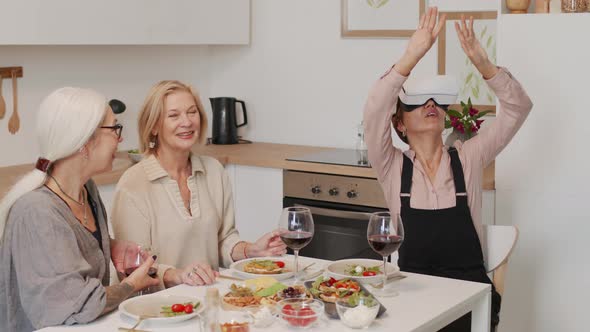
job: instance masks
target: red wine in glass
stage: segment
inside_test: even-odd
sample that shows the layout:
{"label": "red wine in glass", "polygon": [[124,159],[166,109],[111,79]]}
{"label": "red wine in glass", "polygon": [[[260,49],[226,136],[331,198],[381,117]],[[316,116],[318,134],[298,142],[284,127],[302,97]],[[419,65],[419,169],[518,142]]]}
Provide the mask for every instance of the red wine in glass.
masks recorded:
{"label": "red wine in glass", "polygon": [[368,238],[369,244],[375,252],[379,253],[382,256],[388,256],[399,249],[403,241],[403,237],[396,235],[369,235]]}
{"label": "red wine in glass", "polygon": [[284,243],[290,248],[294,250],[299,250],[306,246],[312,240],[313,236],[312,232],[296,231],[290,231],[281,234],[280,236]]}
{"label": "red wine in glass", "polygon": [[383,257],[382,281],[381,286],[376,287],[373,293],[380,296],[396,296],[397,292],[390,287],[386,287],[387,275],[387,257],[399,249],[404,239],[404,230],[402,221],[399,214],[392,215],[388,212],[376,212],[371,215],[367,229],[367,236],[368,242],[372,249]]}
{"label": "red wine in glass", "polygon": [[294,269],[295,283],[299,282],[298,260],[299,250],[309,244],[314,234],[314,224],[313,217],[309,208],[297,206],[283,209],[279,222],[279,233],[281,238],[286,245],[294,251]]}

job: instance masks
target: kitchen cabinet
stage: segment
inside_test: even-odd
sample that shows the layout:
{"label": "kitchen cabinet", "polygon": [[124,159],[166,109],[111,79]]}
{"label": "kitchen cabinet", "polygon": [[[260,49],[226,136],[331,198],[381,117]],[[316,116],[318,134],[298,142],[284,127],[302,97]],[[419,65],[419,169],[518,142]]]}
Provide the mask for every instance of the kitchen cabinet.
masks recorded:
{"label": "kitchen cabinet", "polygon": [[2,18],[0,22],[0,45],[169,45],[220,44],[248,44],[250,36],[250,0],[177,0],[173,1],[151,0],[114,0],[92,1],[66,0],[21,0],[19,1],[3,1],[2,6]]}
{"label": "kitchen cabinet", "polygon": [[227,165],[226,169],[229,175],[233,185],[233,191],[236,225],[242,239],[248,241],[256,241],[259,237],[268,232],[277,228],[282,209],[283,187],[283,169],[234,165]]}
{"label": "kitchen cabinet", "polygon": [[590,196],[588,168],[590,156],[587,152],[590,135],[588,129],[588,75],[590,71],[590,13],[574,14],[548,14],[502,15],[498,16],[498,64],[507,67],[525,88],[534,104],[533,110],[513,140],[496,159],[497,224],[517,225],[520,231],[519,240],[509,262],[501,314],[500,331],[588,331],[588,300],[590,293],[588,254],[590,247],[588,240],[590,229],[588,203]]}

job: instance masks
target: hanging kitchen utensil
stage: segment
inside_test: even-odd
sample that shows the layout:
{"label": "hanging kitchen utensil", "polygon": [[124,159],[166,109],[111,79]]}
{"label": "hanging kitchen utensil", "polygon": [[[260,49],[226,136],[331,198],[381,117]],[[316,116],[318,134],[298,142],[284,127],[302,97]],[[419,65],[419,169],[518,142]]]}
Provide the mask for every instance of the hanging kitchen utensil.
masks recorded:
{"label": "hanging kitchen utensil", "polygon": [[17,72],[13,70],[12,73],[13,96],[13,112],[9,120],[8,125],[9,132],[14,135],[19,130],[20,126],[20,121],[18,113],[18,100],[17,77]]}
{"label": "hanging kitchen utensil", "polygon": [[4,118],[6,109],[6,105],[3,96],[2,92],[3,80],[2,82],[3,78],[1,74],[0,77],[0,119]]}

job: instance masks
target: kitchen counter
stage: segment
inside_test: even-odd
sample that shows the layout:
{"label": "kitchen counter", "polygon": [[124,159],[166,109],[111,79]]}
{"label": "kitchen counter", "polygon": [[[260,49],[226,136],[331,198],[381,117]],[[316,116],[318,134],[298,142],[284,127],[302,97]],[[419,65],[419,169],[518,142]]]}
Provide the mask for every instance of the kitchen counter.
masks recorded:
{"label": "kitchen counter", "polygon": [[[294,170],[372,178],[376,177],[373,169],[369,168],[333,165],[294,161],[287,161],[288,158],[330,150],[334,148],[268,143],[254,143],[250,144],[216,145],[195,146],[194,153],[211,156],[217,159],[223,164],[229,164]],[[95,182],[99,185],[113,184],[117,182],[126,169],[130,167],[132,163],[127,156],[126,152],[118,152],[113,165],[113,170],[94,177]],[[33,168],[35,164],[0,167],[0,197],[2,197],[17,180]],[[484,170],[484,190],[495,190],[494,171],[494,163]]]}

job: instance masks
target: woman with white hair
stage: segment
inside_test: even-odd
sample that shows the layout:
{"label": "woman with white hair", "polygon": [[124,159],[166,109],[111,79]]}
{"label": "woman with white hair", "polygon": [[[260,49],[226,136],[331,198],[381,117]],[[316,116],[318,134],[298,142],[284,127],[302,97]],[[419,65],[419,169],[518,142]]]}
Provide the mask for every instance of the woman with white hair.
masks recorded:
{"label": "woman with white hair", "polygon": [[[480,73],[499,99],[501,110],[492,125],[464,143],[457,141],[450,147],[444,145],[442,137],[446,110],[457,98],[458,87],[447,77],[436,77],[416,83],[407,78],[411,71],[432,46],[445,23],[444,15],[437,21],[437,10],[434,6],[422,17],[418,28],[409,41],[406,51],[396,64],[377,81],[370,91],[364,113],[365,135],[368,145],[369,159],[376,172],[392,214],[400,214],[405,230],[405,240],[399,251],[399,267],[405,271],[491,284],[484,267],[481,242],[482,175],[484,169],[510,141],[524,122],[532,107],[532,103],[524,89],[505,68],[498,67],[490,61],[475,35],[472,18],[455,25],[459,40],[466,56]],[[492,285],[491,323],[493,328],[499,323],[500,297]],[[444,331],[471,331],[469,314],[445,327]],[[392,123],[397,135],[410,146],[406,152],[393,146],[391,134]]]}
{"label": "woman with white hair", "polygon": [[114,309],[134,292],[159,283],[157,279],[148,276],[148,270],[157,257],[151,257],[118,285],[109,286],[109,261],[112,257],[118,270],[122,270],[122,263],[126,248],[135,244],[111,240],[107,228],[107,216],[96,186],[90,178],[94,175],[110,170],[118,144],[121,140],[122,125],[118,124],[114,113],[103,96],[92,90],[73,88],[61,88],[48,95],[41,104],[37,121],[37,132],[41,155],[34,169],[17,182],[0,203],[0,331],[30,331],[49,326],[90,322]]}

